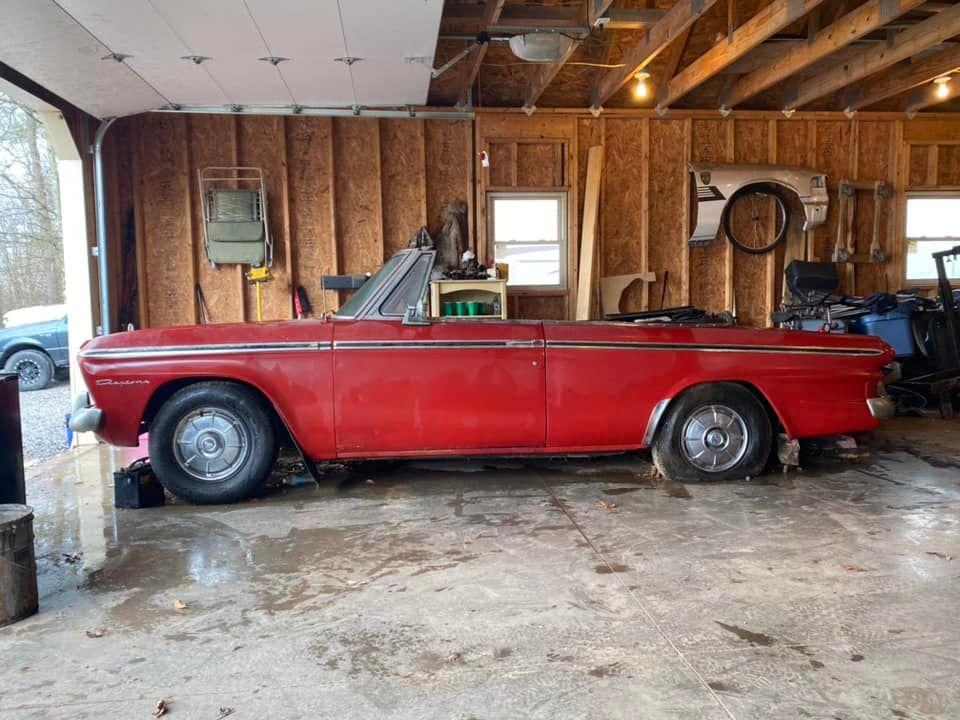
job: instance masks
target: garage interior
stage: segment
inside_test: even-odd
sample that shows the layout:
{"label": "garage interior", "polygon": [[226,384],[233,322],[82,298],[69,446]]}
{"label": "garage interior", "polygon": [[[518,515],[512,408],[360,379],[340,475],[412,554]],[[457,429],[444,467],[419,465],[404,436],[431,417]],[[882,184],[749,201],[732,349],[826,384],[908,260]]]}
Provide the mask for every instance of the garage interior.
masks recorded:
{"label": "garage interior", "polygon": [[[744,327],[769,328],[788,297],[785,269],[795,260],[834,264],[838,294],[862,297],[910,288],[935,299],[936,277],[910,277],[911,254],[928,242],[960,244],[959,214],[945,237],[907,237],[911,198],[960,198],[960,4],[909,0],[411,0],[379,2],[5,0],[0,79],[59,112],[80,152],[86,213],[73,230],[89,261],[68,266],[89,296],[88,338],[103,331],[315,318],[347,301],[350,291],[326,289],[324,277],[373,273],[424,227],[438,239],[455,223],[480,263],[499,258],[491,203],[514,196],[558,198],[556,286],[506,286],[504,317],[536,321],[585,320],[689,306]],[[147,451],[87,443],[27,471],[26,500],[33,510],[40,613],[0,629],[0,718],[227,717],[951,718],[960,716],[960,633],[952,621],[960,596],[960,430],[947,397],[850,439],[801,447],[799,459],[736,482],[684,484],[659,476],[646,451],[599,457],[441,459],[323,465],[316,483],[295,455],[282,455],[264,494],[238,505],[195,506],[169,497],[161,508],[115,508],[115,474]],[[691,246],[699,204],[690,163],[796,166],[827,175],[826,221],[805,231],[799,203],[784,212],[785,239],[767,253],[740,252],[725,236]],[[239,264],[211,264],[205,252],[206,200],[197,176],[206,168],[261,170],[273,256],[269,282],[255,286]],[[508,41],[532,32],[560,56],[548,63],[522,60]],[[607,301],[603,280],[626,277]],[[83,341],[71,317],[71,349]],[[295,303],[300,287],[313,313]]]}

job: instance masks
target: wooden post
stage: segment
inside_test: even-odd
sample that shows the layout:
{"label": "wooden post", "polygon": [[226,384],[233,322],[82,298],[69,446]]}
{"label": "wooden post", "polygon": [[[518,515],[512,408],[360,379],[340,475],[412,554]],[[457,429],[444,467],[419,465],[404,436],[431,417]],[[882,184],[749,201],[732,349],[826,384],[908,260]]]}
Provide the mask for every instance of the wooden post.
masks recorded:
{"label": "wooden post", "polygon": [[38,611],[38,597],[36,565],[34,552],[33,513],[31,508],[25,505],[13,504],[0,504],[0,627],[17,621],[34,614]]}
{"label": "wooden post", "polygon": [[603,146],[592,146],[589,151],[584,201],[583,220],[581,231],[580,260],[578,275],[578,288],[575,320],[590,320],[592,294],[596,261],[596,233],[599,205],[599,198],[603,160]]}

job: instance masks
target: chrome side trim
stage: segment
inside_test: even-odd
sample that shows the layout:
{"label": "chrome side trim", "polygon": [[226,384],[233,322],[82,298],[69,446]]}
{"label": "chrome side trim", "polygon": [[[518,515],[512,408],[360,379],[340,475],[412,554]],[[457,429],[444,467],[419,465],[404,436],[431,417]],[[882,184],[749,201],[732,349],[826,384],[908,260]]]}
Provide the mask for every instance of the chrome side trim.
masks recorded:
{"label": "chrome side trim", "polygon": [[631,350],[720,352],[743,353],[804,354],[855,356],[882,356],[882,350],[849,348],[835,348],[816,346],[803,346],[791,347],[756,345],[719,345],[688,343],[617,342],[595,341],[547,341],[546,346],[550,348]]}
{"label": "chrome side trim", "polygon": [[654,407],[651,412],[643,438],[643,445],[649,447],[653,442],[656,432],[663,415],[669,404],[672,398],[666,398],[659,401]]}
{"label": "chrome side trim", "polygon": [[289,352],[322,351],[331,349],[331,342],[288,342],[284,343],[261,343],[221,344],[182,346],[152,346],[137,348],[122,348],[80,351],[79,358],[139,359],[161,357],[173,357],[203,355],[220,355],[244,353],[266,353]]}
{"label": "chrome side trim", "polygon": [[420,340],[416,341],[394,340],[386,340],[382,341],[335,341],[334,350],[367,350],[390,349],[479,349],[494,348],[523,349],[540,348],[544,347],[544,340],[453,340],[449,341],[441,340]]}

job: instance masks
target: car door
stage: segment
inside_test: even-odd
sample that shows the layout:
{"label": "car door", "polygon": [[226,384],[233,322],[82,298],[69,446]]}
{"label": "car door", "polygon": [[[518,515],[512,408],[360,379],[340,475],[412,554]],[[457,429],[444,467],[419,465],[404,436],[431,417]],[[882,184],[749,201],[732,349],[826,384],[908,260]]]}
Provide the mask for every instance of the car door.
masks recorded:
{"label": "car door", "polygon": [[405,325],[399,320],[364,319],[334,321],[334,383],[337,456],[397,455],[539,447],[545,442],[545,385],[542,323],[530,321],[435,320],[425,325]]}
{"label": "car door", "polygon": [[57,322],[55,337],[55,347],[50,350],[50,354],[56,365],[61,366],[66,365],[68,361],[68,317],[65,316]]}

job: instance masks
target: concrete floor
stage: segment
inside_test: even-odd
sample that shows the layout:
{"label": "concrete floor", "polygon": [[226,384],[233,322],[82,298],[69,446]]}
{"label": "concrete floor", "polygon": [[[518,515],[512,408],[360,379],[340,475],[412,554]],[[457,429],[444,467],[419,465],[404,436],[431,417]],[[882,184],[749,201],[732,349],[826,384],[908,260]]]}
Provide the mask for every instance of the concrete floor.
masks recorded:
{"label": "concrete floor", "polygon": [[113,509],[109,470],[124,460],[107,449],[91,449],[30,470],[29,499],[35,508],[42,611],[35,617],[0,630],[0,718],[148,718],[158,699],[167,700],[170,717],[214,720],[231,708],[235,718],[710,718],[864,718],[960,718],[960,422],[898,421],[868,439],[874,456],[857,464],[828,463],[796,474],[731,484],[655,487],[647,461],[630,457],[538,463],[434,462],[337,475],[324,485],[282,489],[244,505],[202,508],[179,504],[139,511]]}

